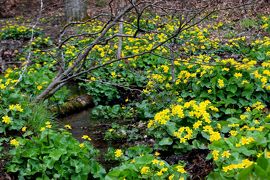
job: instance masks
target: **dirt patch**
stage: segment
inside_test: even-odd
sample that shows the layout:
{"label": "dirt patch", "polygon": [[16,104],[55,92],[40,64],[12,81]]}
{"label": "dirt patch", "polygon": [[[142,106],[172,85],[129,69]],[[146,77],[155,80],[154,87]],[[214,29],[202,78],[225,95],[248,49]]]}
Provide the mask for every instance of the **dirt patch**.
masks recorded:
{"label": "dirt patch", "polygon": [[174,154],[170,156],[165,156],[165,153],[163,159],[169,163],[170,164],[176,164],[179,162],[177,161],[182,161],[186,162],[185,170],[190,174],[191,179],[205,179],[206,176],[214,169],[214,165],[212,161],[210,160],[206,160],[206,158],[210,151],[208,150],[194,149],[189,152],[185,154],[181,155],[176,155]]}

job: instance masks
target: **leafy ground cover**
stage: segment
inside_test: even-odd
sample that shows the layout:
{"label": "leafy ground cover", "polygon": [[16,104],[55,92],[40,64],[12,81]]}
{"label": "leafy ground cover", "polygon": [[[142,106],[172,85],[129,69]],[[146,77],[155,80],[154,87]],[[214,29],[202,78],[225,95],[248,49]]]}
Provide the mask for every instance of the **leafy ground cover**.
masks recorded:
{"label": "leafy ground cover", "polygon": [[[97,119],[105,119],[109,122],[129,121],[125,125],[114,123],[105,133],[104,138],[112,144],[120,141],[123,146],[110,147],[106,155],[106,160],[116,164],[106,171],[98,161],[98,151],[91,144],[91,137],[84,135],[77,141],[68,131],[73,128],[68,124],[63,127],[55,122],[47,107],[64,103],[71,95],[70,88],[64,87],[43,103],[38,104],[31,102],[51,81],[57,71],[57,61],[53,58],[57,53],[52,39],[44,34],[42,29],[35,29],[34,41],[25,45],[15,59],[22,67],[15,65],[8,66],[0,77],[1,110],[0,133],[1,157],[5,162],[5,171],[14,177],[47,179],[58,178],[68,179],[73,178],[78,179],[186,179],[190,178],[225,179],[266,179],[270,171],[270,143],[269,109],[270,95],[270,16],[256,17],[256,21],[247,18],[239,23],[242,31],[252,28],[260,32],[253,36],[243,36],[234,29],[234,22],[218,22],[215,15],[199,26],[195,26],[182,32],[174,45],[173,50],[167,46],[160,47],[152,53],[113,63],[74,80],[77,85],[93,98],[96,105],[91,115]],[[136,54],[152,48],[156,43],[164,40],[177,27],[172,17],[171,21],[160,27],[165,33],[144,35],[140,38],[123,38],[123,56]],[[29,40],[31,29],[26,25],[19,25],[9,21],[1,31],[0,40],[18,39]],[[114,57],[117,50],[117,42],[111,44],[95,46],[89,60],[90,64],[102,64]],[[75,38],[63,45],[64,55],[70,62],[92,39]],[[83,32],[97,32],[102,28],[100,20],[74,27],[74,31]],[[161,16],[148,17],[143,26],[150,28],[164,23]],[[27,66],[27,71],[23,71],[28,51],[32,52],[31,64]],[[125,34],[132,34],[136,30],[131,26],[124,26]]]}

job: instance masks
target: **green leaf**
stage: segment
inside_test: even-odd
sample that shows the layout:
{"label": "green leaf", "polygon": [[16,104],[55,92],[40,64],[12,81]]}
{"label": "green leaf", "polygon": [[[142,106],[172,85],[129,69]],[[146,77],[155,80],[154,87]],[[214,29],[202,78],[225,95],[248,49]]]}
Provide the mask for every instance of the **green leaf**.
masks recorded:
{"label": "green leaf", "polygon": [[244,169],[240,171],[239,176],[238,174],[237,178],[239,180],[249,179],[249,177],[252,172],[254,165],[253,165],[249,166],[249,167]]}
{"label": "green leaf", "polygon": [[233,114],[237,111],[234,109],[228,108],[225,110],[225,114]]}
{"label": "green leaf", "polygon": [[228,98],[224,100],[225,106],[226,108],[228,105],[237,104],[237,101],[231,98]]}
{"label": "green leaf", "polygon": [[233,84],[234,85],[230,85],[226,86],[226,90],[230,92],[235,93],[237,92],[237,86]]}
{"label": "green leaf", "polygon": [[255,165],[255,170],[256,176],[259,176],[261,178],[267,178],[268,175],[266,171],[261,167],[257,165]]}
{"label": "green leaf", "polygon": [[268,165],[269,167],[269,162],[266,158],[262,157],[261,157],[257,159],[257,166],[259,166],[264,169],[267,169]]}
{"label": "green leaf", "polygon": [[222,172],[212,172],[207,176],[207,180],[225,180],[228,178],[223,177],[221,173]]}
{"label": "green leaf", "polygon": [[153,155],[145,155],[137,158],[135,158],[136,164],[141,165],[152,163],[150,162],[154,159]]}
{"label": "green leaf", "polygon": [[176,123],[172,122],[167,122],[166,125],[167,131],[169,135],[173,136],[173,133],[177,130]]}
{"label": "green leaf", "polygon": [[171,145],[173,142],[174,141],[170,138],[163,138],[159,143],[159,145],[163,146],[164,145]]}

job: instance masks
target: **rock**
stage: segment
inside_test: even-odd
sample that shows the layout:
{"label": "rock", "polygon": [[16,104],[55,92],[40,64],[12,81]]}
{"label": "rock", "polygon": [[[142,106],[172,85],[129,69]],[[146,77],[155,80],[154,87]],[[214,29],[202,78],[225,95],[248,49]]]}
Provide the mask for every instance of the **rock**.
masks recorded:
{"label": "rock", "polygon": [[82,95],[70,100],[59,107],[54,106],[54,107],[51,108],[51,111],[55,113],[59,116],[65,116],[83,109],[85,109],[89,107],[93,107],[94,105],[92,97],[90,95],[84,94],[86,95]]}

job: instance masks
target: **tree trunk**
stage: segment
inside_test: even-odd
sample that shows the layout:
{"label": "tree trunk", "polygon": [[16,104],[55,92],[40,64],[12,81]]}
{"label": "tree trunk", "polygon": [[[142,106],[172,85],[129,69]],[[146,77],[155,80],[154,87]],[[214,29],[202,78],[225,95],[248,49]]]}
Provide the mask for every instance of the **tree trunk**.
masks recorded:
{"label": "tree trunk", "polygon": [[64,0],[65,12],[65,16],[67,21],[79,21],[87,17],[87,0]]}
{"label": "tree trunk", "polygon": [[[122,56],[122,52],[123,38],[121,37],[119,37],[118,44],[117,54],[117,58],[120,59]],[[124,27],[124,23],[123,25],[124,18],[122,16],[119,23],[119,34],[123,34]],[[122,11],[120,10],[125,7],[124,0],[120,0],[120,3],[118,5],[118,11]]]}

